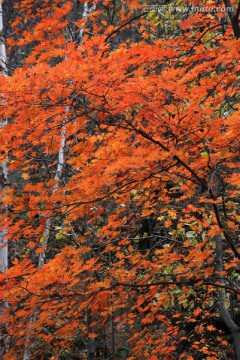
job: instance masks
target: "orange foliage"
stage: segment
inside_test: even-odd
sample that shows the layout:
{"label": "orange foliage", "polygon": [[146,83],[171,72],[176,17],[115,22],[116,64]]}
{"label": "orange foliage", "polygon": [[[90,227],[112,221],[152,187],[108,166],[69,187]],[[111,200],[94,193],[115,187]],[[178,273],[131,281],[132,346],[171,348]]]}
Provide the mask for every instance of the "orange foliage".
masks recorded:
{"label": "orange foliage", "polygon": [[[78,2],[92,11],[84,18],[74,16],[75,1],[44,1],[40,10],[36,11],[35,2],[27,0],[16,4],[19,15],[11,25],[15,35],[8,39],[9,50],[32,44],[32,50],[27,54],[23,65],[6,78],[1,77],[1,118],[10,118],[8,125],[0,129],[0,139],[4,152],[9,153],[9,169],[12,185],[6,192],[1,214],[2,228],[7,226],[11,255],[11,264],[1,283],[1,296],[10,303],[1,320],[6,326],[6,339],[12,344],[3,359],[22,358],[28,344],[32,359],[41,357],[44,345],[53,360],[61,353],[66,357],[76,341],[91,341],[96,350],[104,334],[107,351],[119,351],[125,346],[127,359],[174,359],[178,353],[180,358],[191,359],[201,353],[214,358],[214,348],[225,349],[229,346],[216,328],[206,321],[217,314],[213,307],[221,280],[215,269],[215,236],[221,234],[227,261],[222,275],[231,280],[239,265],[240,249],[237,235],[239,183],[237,173],[239,119],[240,111],[235,92],[239,79],[239,40],[234,39],[230,24],[223,34],[216,17],[195,13],[176,30],[174,36],[158,36],[154,17],[141,15],[142,5],[137,1],[84,1]],[[61,173],[57,174],[63,135],[66,141]],[[154,221],[154,231],[144,230],[142,223]],[[24,16],[31,28],[19,33]],[[208,336],[216,332],[214,347],[209,349]],[[86,351],[79,348],[79,359],[85,359]],[[38,267],[40,255],[45,255],[45,264]],[[188,319],[193,328],[189,333],[185,326]],[[198,33],[201,21],[207,32]],[[231,284],[230,294],[237,293],[237,287]],[[115,348],[109,334],[115,332]],[[147,40],[143,33],[153,33]],[[82,28],[84,36],[77,38]]]}

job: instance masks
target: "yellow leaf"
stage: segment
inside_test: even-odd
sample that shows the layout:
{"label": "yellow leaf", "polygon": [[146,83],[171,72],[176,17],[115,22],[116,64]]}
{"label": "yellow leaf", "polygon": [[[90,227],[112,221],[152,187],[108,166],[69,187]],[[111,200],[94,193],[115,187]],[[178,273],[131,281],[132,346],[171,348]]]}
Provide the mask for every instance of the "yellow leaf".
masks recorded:
{"label": "yellow leaf", "polygon": [[168,214],[171,219],[176,219],[177,217],[176,211],[172,209],[170,210],[168,210]]}
{"label": "yellow leaf", "polygon": [[30,178],[29,174],[27,173],[23,173],[21,176],[22,178],[26,180]]}
{"label": "yellow leaf", "polygon": [[209,331],[214,331],[217,329],[212,325],[208,325],[207,328]]}
{"label": "yellow leaf", "polygon": [[55,237],[57,240],[60,240],[65,238],[66,240],[66,236],[62,233],[61,234],[60,232],[56,234]]}
{"label": "yellow leaf", "polygon": [[45,235],[41,236],[41,237],[39,241],[41,243],[43,243],[45,241],[46,235]]}

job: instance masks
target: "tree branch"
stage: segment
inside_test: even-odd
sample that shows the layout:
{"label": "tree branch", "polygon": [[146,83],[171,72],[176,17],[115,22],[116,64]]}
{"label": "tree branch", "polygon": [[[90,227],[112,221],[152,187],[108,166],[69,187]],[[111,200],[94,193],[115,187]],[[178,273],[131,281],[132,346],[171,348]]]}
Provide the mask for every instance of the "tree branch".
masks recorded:
{"label": "tree branch", "polygon": [[106,44],[110,38],[119,31],[126,26],[132,22],[138,19],[144,15],[148,13],[146,12],[142,12],[141,14],[130,19],[121,25],[116,29],[114,30],[106,37],[105,42]]}
{"label": "tree branch", "polygon": [[233,7],[230,0],[223,0],[224,3],[231,23],[235,38],[237,39],[240,38],[240,30],[238,18],[239,18],[240,10],[240,3],[239,1],[238,7],[235,13],[234,12]]}

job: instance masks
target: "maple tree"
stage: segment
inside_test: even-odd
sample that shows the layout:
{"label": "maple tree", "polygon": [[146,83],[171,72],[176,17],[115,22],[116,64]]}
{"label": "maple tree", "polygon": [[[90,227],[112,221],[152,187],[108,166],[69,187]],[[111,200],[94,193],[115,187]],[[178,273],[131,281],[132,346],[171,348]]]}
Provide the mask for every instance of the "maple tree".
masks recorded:
{"label": "maple tree", "polygon": [[[148,5],[135,1],[36,1],[26,0],[14,5],[16,10],[6,42],[9,55],[9,76],[2,75],[0,89],[1,99],[0,114],[2,121],[9,120],[0,130],[2,162],[7,161],[10,182],[1,199],[1,223],[9,248],[9,269],[1,275],[1,298],[9,304],[1,312],[3,359],[151,359],[215,359],[240,358],[239,268],[240,252],[238,225],[239,176],[238,172],[239,96],[236,90],[239,86],[239,4],[225,0],[226,12],[206,1],[201,5],[214,7],[214,12],[193,11],[184,15],[173,13],[176,21],[164,29],[162,17]],[[176,5],[184,7],[186,3],[178,1]]]}

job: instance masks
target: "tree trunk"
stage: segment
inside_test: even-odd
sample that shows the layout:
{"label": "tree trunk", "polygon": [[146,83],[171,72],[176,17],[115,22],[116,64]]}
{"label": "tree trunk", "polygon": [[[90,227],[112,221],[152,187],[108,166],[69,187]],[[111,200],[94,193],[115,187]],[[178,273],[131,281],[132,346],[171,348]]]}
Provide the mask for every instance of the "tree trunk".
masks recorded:
{"label": "tree trunk", "polygon": [[225,0],[223,1],[227,11],[231,23],[235,38],[238,39],[240,38],[240,28],[239,24],[240,6],[240,2],[238,5],[237,10],[236,8],[235,12],[232,4],[230,0]]}
{"label": "tree trunk", "polygon": [[[64,124],[62,129],[61,134],[62,135],[60,148],[58,154],[58,163],[55,176],[56,183],[54,187],[53,186],[52,194],[53,194],[57,191],[62,174],[64,163],[64,154],[66,139],[66,130]],[[41,269],[45,262],[46,255],[46,251],[48,243],[50,232],[52,222],[52,218],[50,216],[46,221],[43,236],[44,241],[42,242],[41,246],[43,250],[40,254],[38,262],[38,269]],[[31,338],[29,334],[31,329],[31,324],[35,322],[33,313],[30,317],[29,321],[29,325],[27,333],[27,337],[25,347],[24,353],[23,360],[29,360],[30,358]]]}
{"label": "tree trunk", "polygon": [[[61,143],[58,155],[58,163],[56,172],[55,177],[56,183],[54,187],[53,186],[52,194],[55,194],[59,186],[59,183],[62,175],[64,163],[64,153],[66,141],[66,130],[64,124],[61,133]],[[50,230],[52,222],[52,218],[50,216],[46,222],[45,227],[45,229],[43,235],[43,241],[41,245],[41,246],[44,250],[40,253],[38,264],[38,268],[41,269],[45,262],[46,252],[46,251],[49,238]]]}
{"label": "tree trunk", "polygon": [[[8,230],[4,228],[2,229],[1,227],[0,234],[0,272],[5,273],[8,267],[8,254],[7,243],[5,238],[7,231]],[[1,73],[5,76],[7,76],[6,57],[6,51],[5,44],[4,40],[2,36],[3,28],[3,20],[2,5],[1,0],[0,1],[0,69]],[[6,185],[7,179],[7,165],[8,164],[4,163],[0,166],[0,190],[1,196],[3,199],[4,195],[4,186]],[[0,126],[3,127],[8,122],[4,119],[1,119],[1,124]]]}
{"label": "tree trunk", "polygon": [[[240,329],[231,316],[225,304],[225,292],[224,288],[219,290],[218,302],[219,310],[223,320],[230,331],[234,341],[235,358],[236,360],[240,360]],[[215,259],[216,265],[216,271],[221,274],[223,270],[223,255],[222,242],[221,235],[217,235],[215,238],[216,244],[216,255]],[[221,279],[220,281],[224,286],[224,280]]]}
{"label": "tree trunk", "polygon": [[[7,229],[1,223],[0,234],[0,272],[5,273],[8,268],[8,244],[6,239]],[[2,75],[7,76],[7,72],[6,59],[7,61],[6,53],[6,49],[4,39],[2,35],[3,31],[3,23],[2,0],[0,0],[0,71]],[[0,169],[0,196],[3,200],[4,196],[4,188],[7,182],[7,162],[1,164]],[[2,326],[0,329],[0,359],[7,351],[6,339],[7,335],[6,332],[6,328]],[[0,306],[0,315],[8,307],[7,299],[2,299]],[[0,128],[6,125],[7,121],[6,119],[1,119],[1,123]]]}

